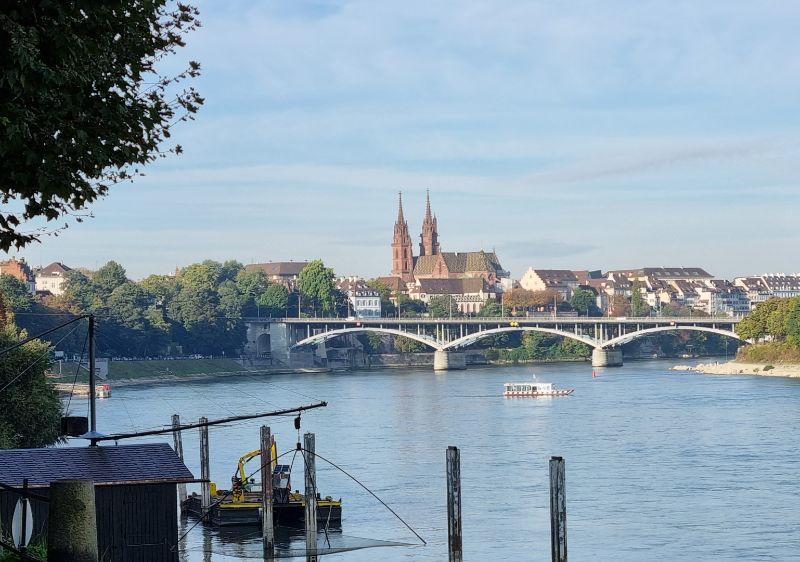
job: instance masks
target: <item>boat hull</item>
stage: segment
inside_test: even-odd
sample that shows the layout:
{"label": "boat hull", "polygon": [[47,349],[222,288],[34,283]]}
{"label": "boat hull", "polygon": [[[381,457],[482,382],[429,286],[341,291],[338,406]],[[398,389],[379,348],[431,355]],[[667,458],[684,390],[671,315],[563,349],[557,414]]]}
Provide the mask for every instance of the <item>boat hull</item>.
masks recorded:
{"label": "boat hull", "polygon": [[504,392],[504,397],[542,397],[565,396],[571,395],[574,391],[574,389],[565,389],[561,390],[555,390],[547,392],[534,392],[532,391],[528,392],[520,391]]}
{"label": "boat hull", "polygon": [[[223,526],[261,525],[261,507],[258,503],[250,501],[238,503],[224,501],[216,505],[212,506],[209,511],[209,519],[214,525]],[[275,525],[280,526],[303,528],[305,521],[305,507],[302,501],[290,501],[284,504],[273,504],[273,520]],[[317,513],[318,524],[335,528],[341,527],[342,508],[339,502],[327,502],[323,500],[318,506]],[[200,495],[192,494],[184,503],[185,511],[197,517],[203,516]]]}

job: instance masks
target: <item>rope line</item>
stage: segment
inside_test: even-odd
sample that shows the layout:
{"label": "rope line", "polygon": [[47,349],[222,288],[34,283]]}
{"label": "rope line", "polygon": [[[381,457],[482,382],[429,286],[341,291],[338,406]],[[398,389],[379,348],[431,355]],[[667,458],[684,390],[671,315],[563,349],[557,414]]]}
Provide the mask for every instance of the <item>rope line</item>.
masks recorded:
{"label": "rope line", "polygon": [[67,414],[69,412],[69,408],[74,392],[75,387],[80,370],[83,360],[86,347],[88,340],[88,330],[85,336],[79,362],[76,367],[75,373],[71,389],[67,404],[64,410]]}
{"label": "rope line", "polygon": [[348,472],[333,462],[318,454],[318,453],[307,451],[326,462],[347,476],[355,482],[382,504],[387,509],[400,521],[421,541],[423,545],[427,545],[427,543],[415,530],[386,503],[365,485]]}

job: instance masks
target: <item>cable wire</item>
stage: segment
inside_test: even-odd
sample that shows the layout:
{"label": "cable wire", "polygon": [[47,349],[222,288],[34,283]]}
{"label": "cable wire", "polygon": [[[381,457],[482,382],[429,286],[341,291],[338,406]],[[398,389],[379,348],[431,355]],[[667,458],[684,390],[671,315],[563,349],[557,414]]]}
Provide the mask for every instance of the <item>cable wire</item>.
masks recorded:
{"label": "cable wire", "polygon": [[[0,389],[0,393],[4,391],[44,358],[48,356],[51,350],[51,347],[54,348],[60,344],[65,339],[71,335],[79,326],[75,326],[72,330],[55,343],[47,346],[45,352],[31,363],[15,377]],[[13,346],[7,350],[14,349],[20,346]],[[30,338],[25,342],[31,341]]]}

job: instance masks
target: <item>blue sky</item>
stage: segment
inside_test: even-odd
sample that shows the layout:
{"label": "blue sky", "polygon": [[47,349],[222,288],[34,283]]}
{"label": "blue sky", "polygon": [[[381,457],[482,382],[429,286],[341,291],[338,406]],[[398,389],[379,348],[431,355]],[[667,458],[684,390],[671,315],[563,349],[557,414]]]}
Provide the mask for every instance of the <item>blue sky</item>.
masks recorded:
{"label": "blue sky", "polygon": [[322,258],[340,274],[380,275],[388,272],[397,190],[404,192],[406,214],[415,242],[423,215],[425,188],[430,188],[443,250],[496,249],[504,266],[518,278],[527,267],[590,269],[669,265],[699,265],[720,276],[773,271],[799,272],[800,134],[800,3],[780,1],[510,1],[406,2],[275,0],[267,2],[199,2],[203,25],[172,64],[198,59],[204,72],[196,84],[207,101],[195,122],[179,126],[174,135],[186,153],[151,166],[146,177],[117,188],[92,208],[95,217],[20,253],[34,263],[60,260],[70,265],[92,267],[117,258],[135,278],[207,258],[249,261]]}

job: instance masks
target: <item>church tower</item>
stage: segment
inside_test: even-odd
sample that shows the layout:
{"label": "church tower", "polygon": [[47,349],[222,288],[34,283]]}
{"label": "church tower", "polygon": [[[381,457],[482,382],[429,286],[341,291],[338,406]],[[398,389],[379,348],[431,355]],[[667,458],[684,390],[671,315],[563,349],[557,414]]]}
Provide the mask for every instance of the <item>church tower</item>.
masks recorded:
{"label": "church tower", "polygon": [[405,281],[412,280],[413,266],[413,244],[409,232],[407,223],[404,217],[402,203],[402,192],[400,192],[398,202],[398,213],[396,222],[394,228],[394,236],[392,244],[392,276],[400,277]]}
{"label": "church tower", "polygon": [[431,214],[429,190],[426,190],[426,212],[422,227],[420,247],[420,256],[431,255],[435,255],[440,253],[440,248],[438,240],[437,223],[436,216]]}

